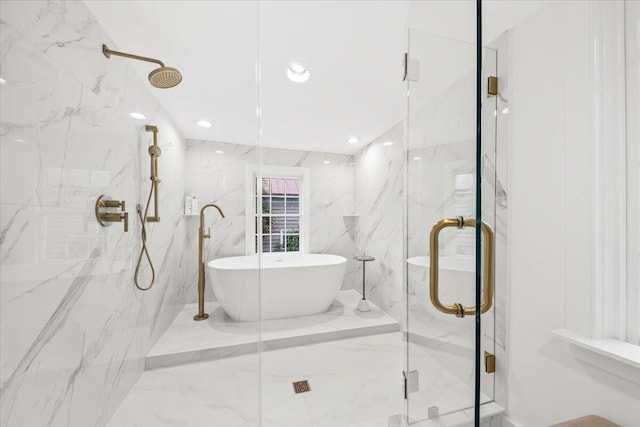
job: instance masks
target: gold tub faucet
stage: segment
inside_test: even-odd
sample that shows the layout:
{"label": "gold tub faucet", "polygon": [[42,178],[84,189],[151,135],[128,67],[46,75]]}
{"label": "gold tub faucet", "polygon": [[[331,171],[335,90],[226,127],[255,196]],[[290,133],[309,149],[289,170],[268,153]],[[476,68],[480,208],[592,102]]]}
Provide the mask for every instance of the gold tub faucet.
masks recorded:
{"label": "gold tub faucet", "polygon": [[199,321],[207,319],[210,316],[206,313],[204,313],[204,303],[205,281],[205,272],[204,249],[204,239],[210,238],[211,234],[210,227],[206,234],[204,230],[204,214],[206,209],[210,207],[216,208],[220,214],[222,218],[226,218],[223,212],[217,204],[209,203],[202,207],[200,211],[199,242],[199,261],[198,296],[198,314],[194,316],[194,320]]}

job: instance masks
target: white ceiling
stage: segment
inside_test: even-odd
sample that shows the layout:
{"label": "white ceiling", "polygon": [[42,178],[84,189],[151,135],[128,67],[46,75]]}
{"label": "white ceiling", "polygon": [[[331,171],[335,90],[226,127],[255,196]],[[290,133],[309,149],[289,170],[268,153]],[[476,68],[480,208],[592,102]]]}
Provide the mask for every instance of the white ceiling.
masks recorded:
{"label": "white ceiling", "polygon": [[[95,0],[85,2],[116,44],[112,49],[158,58],[168,66],[179,68],[185,80],[177,87],[170,89],[149,88],[176,123],[186,138],[255,145],[258,126],[256,107],[259,103],[262,116],[260,145],[265,146],[352,154],[400,121],[406,112],[401,63],[405,45],[407,18],[411,27],[469,42],[475,39],[475,2],[467,0],[419,1],[176,1],[159,0],[130,1]],[[485,39],[490,40],[534,12],[546,1],[485,1]],[[308,67],[312,77],[305,83],[293,83],[284,75],[289,61],[296,61]],[[153,67],[148,64],[130,61],[136,71],[144,80]],[[255,64],[259,55],[261,78],[258,95]],[[206,129],[195,125],[200,118],[213,122],[213,127]],[[351,135],[361,138],[359,145],[345,143]],[[445,88],[434,83],[434,94]]]}

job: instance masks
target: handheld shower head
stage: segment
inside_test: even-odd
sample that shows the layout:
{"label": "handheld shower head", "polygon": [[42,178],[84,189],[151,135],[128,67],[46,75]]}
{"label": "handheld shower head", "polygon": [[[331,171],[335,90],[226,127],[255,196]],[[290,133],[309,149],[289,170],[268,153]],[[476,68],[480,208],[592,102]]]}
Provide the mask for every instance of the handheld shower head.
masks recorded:
{"label": "handheld shower head", "polygon": [[103,54],[109,59],[111,55],[115,55],[137,60],[159,64],[160,67],[150,72],[148,76],[149,81],[155,88],[170,88],[179,84],[182,80],[182,75],[176,68],[168,67],[161,61],[153,58],[150,58],[132,54],[110,50],[104,43],[102,49]]}
{"label": "handheld shower head", "polygon": [[160,157],[161,153],[161,150],[159,146],[155,145],[152,145],[148,147],[148,152],[151,157]]}

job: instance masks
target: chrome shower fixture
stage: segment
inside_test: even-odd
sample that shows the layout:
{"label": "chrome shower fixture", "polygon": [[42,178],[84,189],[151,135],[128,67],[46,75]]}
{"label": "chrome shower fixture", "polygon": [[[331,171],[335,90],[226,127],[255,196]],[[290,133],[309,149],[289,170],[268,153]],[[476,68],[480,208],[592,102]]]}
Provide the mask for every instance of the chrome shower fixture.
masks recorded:
{"label": "chrome shower fixture", "polygon": [[110,50],[104,43],[101,48],[103,53],[108,59],[112,55],[120,56],[131,59],[154,63],[160,65],[160,67],[150,72],[148,76],[149,81],[155,88],[170,88],[179,84],[182,80],[182,75],[178,69],[170,67],[166,67],[162,61],[152,58]]}

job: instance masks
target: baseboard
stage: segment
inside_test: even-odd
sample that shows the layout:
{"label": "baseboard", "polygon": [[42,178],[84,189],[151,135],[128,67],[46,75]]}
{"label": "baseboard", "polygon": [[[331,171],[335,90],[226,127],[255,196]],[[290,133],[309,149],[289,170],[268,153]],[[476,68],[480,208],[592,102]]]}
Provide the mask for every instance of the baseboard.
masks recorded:
{"label": "baseboard", "polygon": [[507,416],[504,416],[503,419],[503,427],[522,427],[518,424],[517,424]]}

